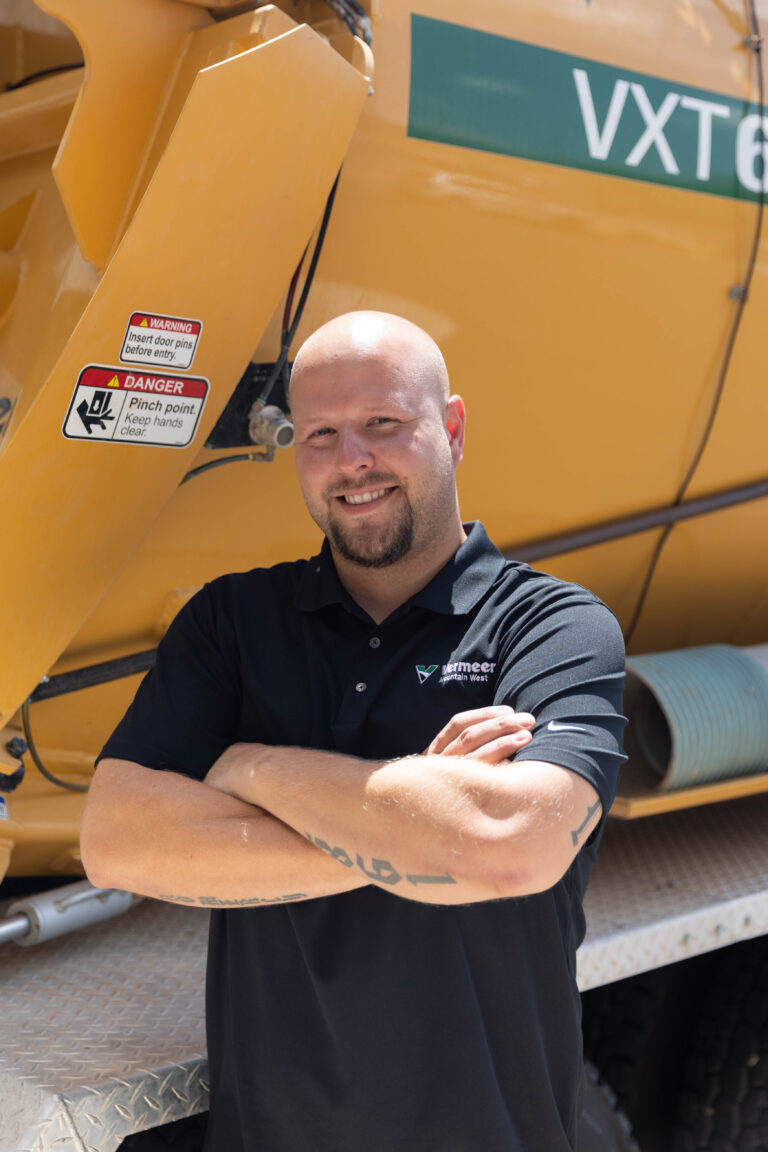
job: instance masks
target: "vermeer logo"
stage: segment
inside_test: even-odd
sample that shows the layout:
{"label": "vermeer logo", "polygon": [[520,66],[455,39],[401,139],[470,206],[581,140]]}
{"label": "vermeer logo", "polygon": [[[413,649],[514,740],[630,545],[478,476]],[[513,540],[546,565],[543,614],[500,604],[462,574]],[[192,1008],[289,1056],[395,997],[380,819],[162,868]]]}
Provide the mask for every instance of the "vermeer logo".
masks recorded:
{"label": "vermeer logo", "polygon": [[461,681],[484,682],[488,681],[496,666],[495,662],[475,662],[460,661],[443,665],[440,683],[446,683],[452,681]]}
{"label": "vermeer logo", "polygon": [[[440,683],[455,681],[487,682],[497,666],[495,662],[481,661],[458,661],[443,665],[441,670]],[[420,685],[424,683],[438,669],[438,665],[417,665],[415,666]]]}

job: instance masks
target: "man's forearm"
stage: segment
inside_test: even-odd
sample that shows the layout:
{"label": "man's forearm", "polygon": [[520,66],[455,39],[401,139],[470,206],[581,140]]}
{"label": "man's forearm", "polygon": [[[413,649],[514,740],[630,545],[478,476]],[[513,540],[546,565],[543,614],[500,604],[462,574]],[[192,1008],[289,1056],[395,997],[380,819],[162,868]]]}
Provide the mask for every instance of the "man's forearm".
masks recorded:
{"label": "man's forearm", "polygon": [[[560,767],[532,762],[491,766],[461,757],[417,756],[393,762],[371,762],[337,754],[296,748],[238,745],[227,751],[208,776],[212,784],[262,806],[303,835],[345,869],[401,896],[432,903],[461,903],[540,890],[556,881],[572,859],[573,837],[594,798],[590,786]],[[599,803],[587,819],[591,829],[599,814]]]}
{"label": "man's forearm", "polygon": [[84,815],[81,837],[82,861],[91,880],[100,887],[117,887],[177,903],[209,907],[248,907],[291,902],[350,890],[367,884],[366,877],[344,873],[329,857],[273,815],[197,781],[173,773],[159,772],[126,762],[104,760],[94,777]]}

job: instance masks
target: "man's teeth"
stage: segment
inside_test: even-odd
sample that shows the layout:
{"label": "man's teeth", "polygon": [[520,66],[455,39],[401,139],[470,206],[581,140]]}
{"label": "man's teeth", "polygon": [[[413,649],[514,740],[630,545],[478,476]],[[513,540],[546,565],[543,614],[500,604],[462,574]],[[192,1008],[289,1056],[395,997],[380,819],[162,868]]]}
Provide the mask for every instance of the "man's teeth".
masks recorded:
{"label": "man's teeth", "polygon": [[356,494],[352,493],[344,495],[345,502],[352,504],[360,504],[367,503],[382,497],[387,493],[388,489],[384,488],[373,492],[359,493]]}

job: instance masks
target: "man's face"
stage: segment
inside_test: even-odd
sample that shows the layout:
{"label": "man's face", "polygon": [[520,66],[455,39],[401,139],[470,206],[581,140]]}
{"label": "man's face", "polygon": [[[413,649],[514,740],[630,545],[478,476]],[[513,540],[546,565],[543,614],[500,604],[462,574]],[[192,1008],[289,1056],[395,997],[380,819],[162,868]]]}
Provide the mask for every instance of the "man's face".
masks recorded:
{"label": "man's face", "polygon": [[296,434],[296,460],[299,480],[308,509],[337,555],[362,567],[386,567],[409,555],[429,549],[456,519],[454,472],[461,456],[463,413],[460,400],[445,402],[438,389],[427,386],[400,368],[395,353],[347,353],[302,367],[291,386],[291,408]]}

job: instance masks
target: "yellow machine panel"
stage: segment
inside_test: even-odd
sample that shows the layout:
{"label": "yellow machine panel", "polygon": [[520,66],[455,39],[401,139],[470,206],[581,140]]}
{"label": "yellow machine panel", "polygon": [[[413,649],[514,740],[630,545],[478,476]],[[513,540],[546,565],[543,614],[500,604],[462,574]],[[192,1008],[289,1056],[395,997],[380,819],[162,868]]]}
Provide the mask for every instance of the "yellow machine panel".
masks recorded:
{"label": "yellow machine panel", "polygon": [[[289,452],[252,440],[248,422],[268,404],[284,410],[284,370],[304,336],[332,316],[359,307],[399,312],[431,332],[445,353],[454,388],[468,403],[469,439],[459,485],[466,518],[482,517],[499,547],[592,588],[616,611],[635,653],[718,643],[746,646],[768,641],[768,479],[765,462],[768,397],[763,381],[768,284],[762,224],[767,144],[760,37],[768,5],[703,0],[503,2],[373,0],[361,6],[288,0],[276,5],[189,4],[163,0],[46,0],[44,13],[31,3],[0,35],[0,66],[8,88],[0,97],[0,457],[6,549],[1,572],[6,651],[0,675],[0,723],[22,732],[21,704],[41,762],[68,784],[86,785],[95,753],[130,699],[140,671],[46,697],[40,680],[152,651],[179,606],[208,578],[313,552],[320,540],[301,502]],[[45,781],[26,755],[27,779],[5,800],[9,819],[0,827],[11,872],[77,870],[73,835],[80,797]],[[707,499],[706,508],[680,520],[688,502]]]}

